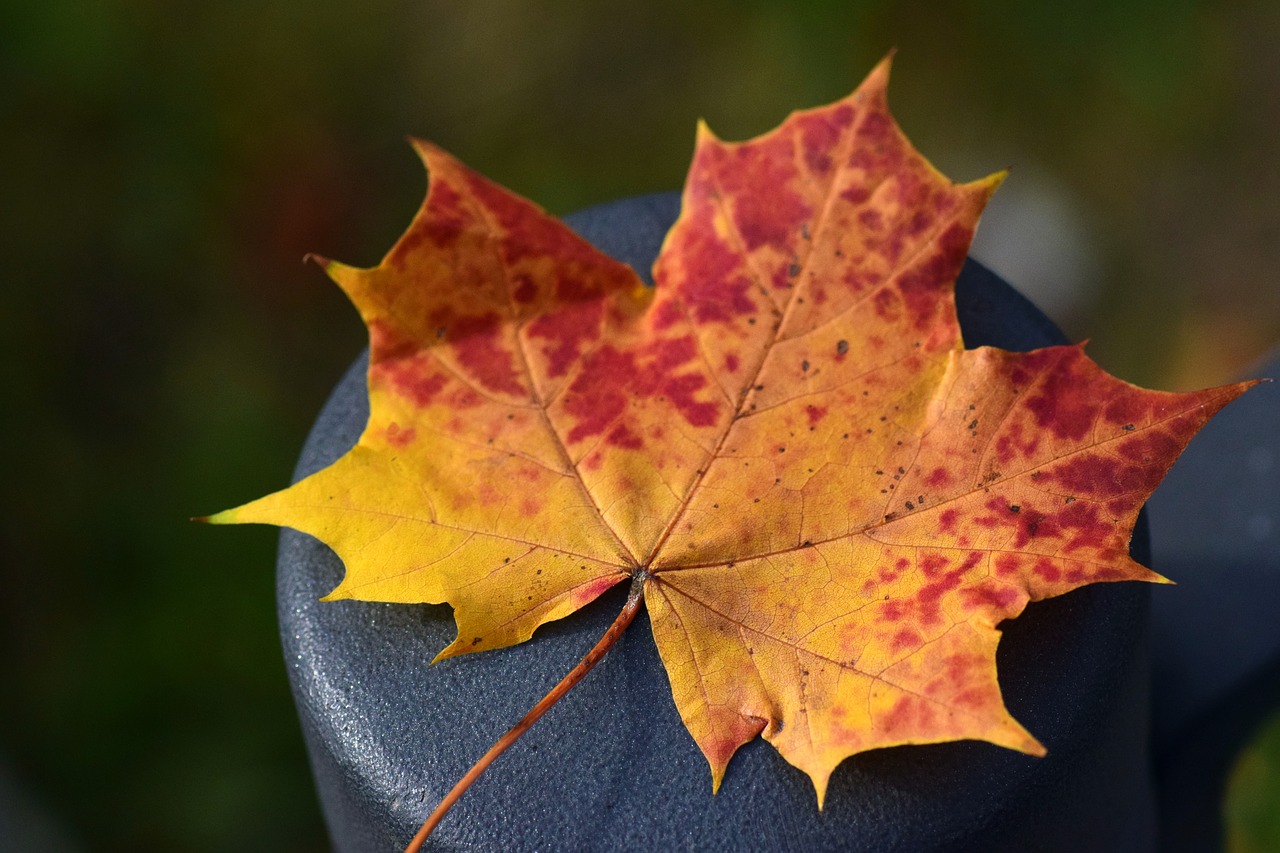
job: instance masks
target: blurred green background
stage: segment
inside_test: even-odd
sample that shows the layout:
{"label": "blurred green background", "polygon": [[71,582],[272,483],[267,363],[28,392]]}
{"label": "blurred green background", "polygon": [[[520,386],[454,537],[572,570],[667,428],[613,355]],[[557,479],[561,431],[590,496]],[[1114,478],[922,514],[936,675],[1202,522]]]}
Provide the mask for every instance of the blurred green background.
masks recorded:
{"label": "blurred green background", "polygon": [[[892,97],[899,120],[920,149],[953,178],[966,180],[1012,165],[975,252],[1035,296],[1106,367],[1126,379],[1172,389],[1228,381],[1280,340],[1280,215],[1280,5],[1179,0],[1083,0],[1068,7],[997,0],[965,3],[628,0],[321,3],[47,0],[0,9],[2,243],[7,279],[0,302],[5,470],[2,573],[11,602],[1,623],[8,656],[0,712],[0,792],[17,806],[30,843],[65,849],[322,850],[326,847],[276,637],[271,529],[210,530],[185,521],[283,486],[312,417],[365,338],[355,314],[317,268],[300,263],[309,250],[361,265],[377,263],[419,206],[426,180],[404,136],[424,136],[554,212],[681,185],[699,116],[730,140],[766,131],[792,110],[845,95],[889,48],[898,48]],[[1276,805],[1278,738],[1246,761],[1235,788]],[[1239,845],[1269,830],[1244,804],[1235,809]]]}

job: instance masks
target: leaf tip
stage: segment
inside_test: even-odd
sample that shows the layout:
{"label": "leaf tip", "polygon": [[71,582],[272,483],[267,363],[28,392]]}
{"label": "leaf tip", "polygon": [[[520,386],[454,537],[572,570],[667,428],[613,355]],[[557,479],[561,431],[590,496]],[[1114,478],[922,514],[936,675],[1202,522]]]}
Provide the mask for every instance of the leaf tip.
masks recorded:
{"label": "leaf tip", "polygon": [[889,49],[885,55],[877,64],[867,79],[869,81],[873,79],[877,80],[881,85],[887,87],[888,82],[892,69],[892,65],[897,53],[898,49],[895,45]]}
{"label": "leaf tip", "polygon": [[360,270],[317,253],[308,253],[303,257],[304,262],[312,262],[321,268],[329,278],[345,290],[349,289],[348,287],[355,279]]}
{"label": "leaf tip", "polygon": [[432,180],[437,176],[455,167],[460,167],[461,163],[443,149],[431,142],[417,137],[409,136],[408,141],[424,164]]}
{"label": "leaf tip", "polygon": [[435,665],[443,661],[457,656],[463,653],[465,649],[458,647],[458,641],[456,640],[452,643],[443,649],[430,661],[430,665]]}
{"label": "leaf tip", "polygon": [[309,261],[319,265],[326,275],[341,288],[350,295],[352,295],[352,289],[362,270],[314,253],[309,253],[304,257],[304,261]]}
{"label": "leaf tip", "polygon": [[983,178],[978,182],[986,190],[989,198],[1000,187],[1009,176],[1011,172],[1011,166],[997,171]]}
{"label": "leaf tip", "polygon": [[695,138],[695,144],[700,145],[706,143],[720,142],[719,138],[711,128],[704,118],[699,118],[696,123]]}
{"label": "leaf tip", "polygon": [[346,583],[345,580],[327,594],[318,599],[320,602],[332,602],[336,601],[347,600],[353,597],[346,589]]}
{"label": "leaf tip", "polygon": [[817,805],[819,812],[823,811],[830,775],[830,771],[823,773],[810,772],[810,776],[814,786],[816,795]]}
{"label": "leaf tip", "polygon": [[1048,752],[1045,746],[1019,723],[1011,717],[1007,717],[1006,724],[1001,731],[988,738],[983,738],[995,744],[1038,758],[1044,757]]}
{"label": "leaf tip", "polygon": [[432,143],[419,137],[408,135],[405,139],[413,149],[425,160],[428,155],[437,151],[437,147]]}
{"label": "leaf tip", "polygon": [[204,524],[217,525],[231,524],[238,523],[239,519],[236,517],[237,509],[231,509],[208,515],[192,517],[191,521]]}
{"label": "leaf tip", "polygon": [[1222,403],[1214,408],[1212,413],[1215,413],[1254,387],[1264,383],[1268,384],[1272,382],[1272,378],[1256,378],[1242,381],[1214,389],[1206,389],[1210,391],[1222,391],[1225,398]]}

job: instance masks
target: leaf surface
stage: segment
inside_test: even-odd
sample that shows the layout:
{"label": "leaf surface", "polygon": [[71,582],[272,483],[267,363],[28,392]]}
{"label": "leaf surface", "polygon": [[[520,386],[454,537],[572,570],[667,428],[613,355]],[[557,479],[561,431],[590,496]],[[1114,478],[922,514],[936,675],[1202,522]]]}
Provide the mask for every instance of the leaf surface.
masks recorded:
{"label": "leaf surface", "polygon": [[716,787],[737,747],[761,734],[813,780],[821,803],[831,771],[851,753],[898,744],[980,739],[1035,755],[1045,750],[1004,708],[994,663],[1000,624],[1032,602],[1098,581],[1164,580],[1127,556],[1136,513],[1194,433],[1248,384],[1181,394],[1142,390],[1107,375],[1076,346],[1020,353],[962,347],[952,290],[983,207],[1003,176],[954,185],[912,149],[887,110],[887,61],[844,101],[791,115],[778,129],[747,143],[724,144],[701,126],[681,212],[655,264],[653,289],[530,203],[493,184],[431,145],[416,143],[432,179],[425,204],[407,232],[377,268],[322,263],[359,309],[370,331],[370,420],[358,444],[337,463],[292,487],[210,519],[288,525],[324,540],[345,561],[346,577],[329,599],[450,603],[459,635],[440,657],[522,643],[542,624],[572,613],[621,580],[640,575],[656,641],[682,718],[710,763]]}

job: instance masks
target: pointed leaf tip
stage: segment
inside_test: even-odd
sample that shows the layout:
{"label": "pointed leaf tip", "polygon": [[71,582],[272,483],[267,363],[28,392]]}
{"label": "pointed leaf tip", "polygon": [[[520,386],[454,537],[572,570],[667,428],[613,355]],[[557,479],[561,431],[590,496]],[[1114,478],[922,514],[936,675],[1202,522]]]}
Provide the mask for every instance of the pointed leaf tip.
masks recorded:
{"label": "pointed leaf tip", "polygon": [[237,517],[237,509],[234,508],[209,515],[201,516],[190,519],[195,522],[212,525],[222,525],[239,523]]}
{"label": "pointed leaf tip", "polygon": [[1005,168],[997,171],[979,180],[979,184],[985,184],[989,185],[988,198],[1007,180],[1011,172],[1010,168]]}
{"label": "pointed leaf tip", "polygon": [[818,811],[822,812],[825,805],[825,799],[829,784],[829,773],[820,780],[816,777],[811,778],[815,789],[816,801]]}
{"label": "pointed leaf tip", "polygon": [[415,137],[410,137],[410,143],[427,169],[430,181],[435,181],[438,176],[446,172],[461,171],[470,171],[463,163],[447,151],[429,141]]}
{"label": "pointed leaf tip", "polygon": [[890,77],[894,61],[898,51],[898,47],[892,47],[876,65],[868,76],[868,80],[874,79],[881,82],[886,88]]}

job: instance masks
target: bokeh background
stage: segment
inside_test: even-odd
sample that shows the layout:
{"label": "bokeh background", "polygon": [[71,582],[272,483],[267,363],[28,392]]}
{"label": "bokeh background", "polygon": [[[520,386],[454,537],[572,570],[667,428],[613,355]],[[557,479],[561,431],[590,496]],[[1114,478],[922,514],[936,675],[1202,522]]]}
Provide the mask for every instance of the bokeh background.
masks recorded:
{"label": "bokeh background", "polygon": [[[731,0],[519,0],[314,2],[48,0],[0,7],[0,237],[5,283],[0,293],[0,440],[4,463],[0,564],[6,595],[0,710],[0,833],[38,850],[324,850],[326,846],[278,646],[273,600],[274,531],[204,529],[185,520],[282,487],[322,398],[363,344],[363,329],[336,287],[300,258],[310,250],[360,265],[376,264],[418,208],[426,180],[404,136],[425,136],[557,214],[623,196],[680,187],[699,116],[729,140],[767,131],[791,110],[844,96],[889,49],[897,47],[892,103],[908,135],[943,171],[965,181],[1011,165],[973,252],[1035,298],[1109,370],[1129,380],[1175,390],[1231,380],[1280,340],[1280,5],[1262,0],[1081,0],[1068,6],[989,0],[964,3]],[[1236,850],[1257,849],[1276,798],[1280,738],[1273,733],[1244,757],[1231,810]]]}

